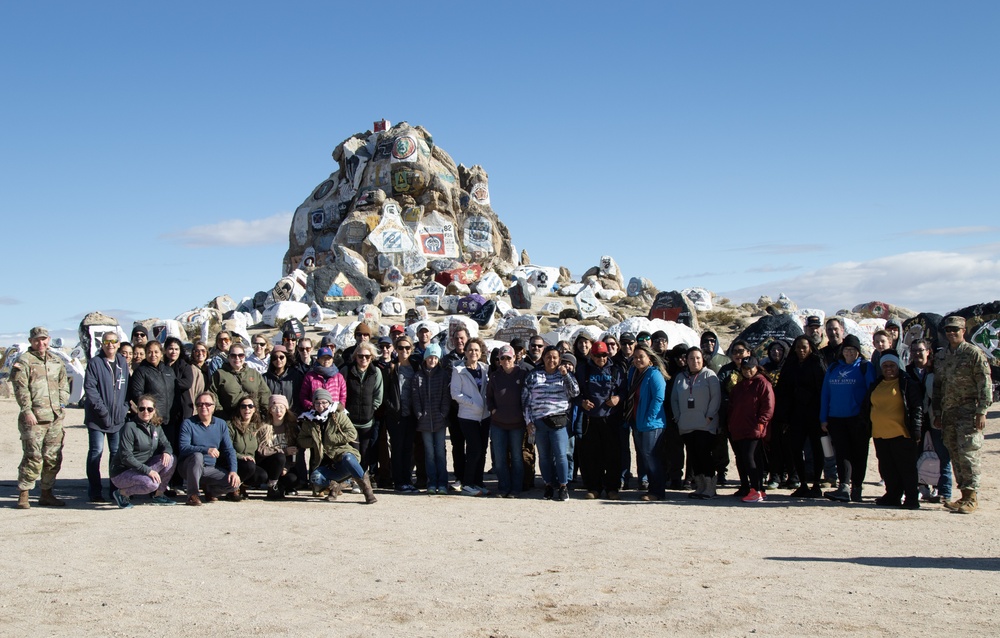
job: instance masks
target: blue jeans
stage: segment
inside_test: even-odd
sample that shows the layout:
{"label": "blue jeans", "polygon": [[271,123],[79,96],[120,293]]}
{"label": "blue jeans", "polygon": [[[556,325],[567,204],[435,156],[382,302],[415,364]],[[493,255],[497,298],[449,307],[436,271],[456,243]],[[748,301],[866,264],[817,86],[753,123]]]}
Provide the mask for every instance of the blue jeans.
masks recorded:
{"label": "blue jeans", "polygon": [[447,431],[443,429],[436,432],[420,432],[424,445],[424,454],[428,488],[446,489],[448,485],[447,461],[445,439]]}
{"label": "blue jeans", "polygon": [[568,480],[568,464],[567,460],[568,438],[567,427],[553,429],[540,420],[534,423],[536,430],[536,445],[538,449],[538,461],[543,481],[546,485],[557,486],[567,485]]}
{"label": "blue jeans", "polygon": [[498,489],[500,494],[519,494],[522,488],[524,469],[522,450],[524,428],[506,430],[496,426],[492,426],[490,432],[491,447],[493,451],[494,467],[498,482]]}
{"label": "blue jeans", "polygon": [[661,498],[665,496],[665,476],[663,459],[664,455],[663,444],[665,440],[662,436],[664,429],[660,428],[642,432],[636,430],[636,435],[638,439],[637,456],[643,460],[648,473],[649,493]]}
{"label": "blue jeans", "polygon": [[623,488],[631,476],[631,454],[630,445],[634,444],[636,451],[636,467],[638,475],[638,479],[640,483],[647,480],[647,469],[642,455],[638,452],[639,448],[639,441],[638,432],[635,427],[628,424],[622,424],[620,431],[620,450],[622,464],[621,476]]}
{"label": "blue jeans", "polygon": [[950,500],[952,496],[953,477],[949,451],[945,445],[943,439],[942,430],[931,428],[929,430],[934,450],[939,458],[941,472],[937,487],[939,495],[946,500]]}
{"label": "blue jeans", "polygon": [[328,487],[331,482],[335,481],[340,482],[349,478],[361,479],[365,473],[356,457],[350,453],[344,453],[338,461],[330,465],[320,465],[317,469],[313,471],[310,477],[312,483],[322,488]]}
{"label": "blue jeans", "polygon": [[88,429],[89,446],[86,464],[86,471],[89,484],[88,492],[91,499],[101,497],[102,493],[101,471],[100,467],[104,446],[105,436],[107,439],[109,453],[108,457],[109,475],[112,458],[118,453],[120,437],[120,431],[110,433],[95,429]]}

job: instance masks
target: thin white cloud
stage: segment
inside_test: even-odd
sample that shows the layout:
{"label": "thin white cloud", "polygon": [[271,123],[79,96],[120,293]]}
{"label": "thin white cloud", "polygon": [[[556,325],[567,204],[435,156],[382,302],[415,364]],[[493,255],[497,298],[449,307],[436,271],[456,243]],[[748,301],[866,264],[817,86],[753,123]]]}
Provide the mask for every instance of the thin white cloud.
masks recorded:
{"label": "thin white cloud", "polygon": [[827,250],[827,246],[823,244],[787,244],[770,243],[766,244],[757,244],[746,246],[742,246],[729,249],[732,252],[747,252],[760,254],[779,255],[821,252]]}
{"label": "thin white cloud", "polygon": [[293,213],[283,212],[264,219],[254,220],[226,220],[213,224],[197,226],[174,233],[162,235],[165,239],[191,247],[246,246],[266,245],[287,242],[288,235]]}
{"label": "thin white cloud", "polygon": [[10,297],[2,296],[4,297],[0,297],[0,305],[4,305],[9,306],[14,305],[18,305],[21,303],[20,300]]}
{"label": "thin white cloud", "polygon": [[766,264],[748,269],[747,272],[758,273],[764,273],[785,272],[798,270],[802,269],[802,266],[789,264],[781,265],[775,265]]}
{"label": "thin white cloud", "polygon": [[863,262],[844,262],[834,264],[797,276],[721,293],[735,301],[755,300],[762,294],[776,295],[784,292],[801,308],[812,307],[831,312],[875,300],[902,306],[918,312],[924,311],[944,313],[977,303],[992,301],[1000,296],[996,283],[1000,278],[1000,257],[995,253],[959,253],[936,251],[919,251],[887,256]]}
{"label": "thin white cloud", "polygon": [[971,235],[987,233],[1000,232],[1000,227],[996,226],[966,226],[962,227],[950,227],[923,229],[910,231],[903,234],[914,236],[922,235],[937,236],[950,236]]}

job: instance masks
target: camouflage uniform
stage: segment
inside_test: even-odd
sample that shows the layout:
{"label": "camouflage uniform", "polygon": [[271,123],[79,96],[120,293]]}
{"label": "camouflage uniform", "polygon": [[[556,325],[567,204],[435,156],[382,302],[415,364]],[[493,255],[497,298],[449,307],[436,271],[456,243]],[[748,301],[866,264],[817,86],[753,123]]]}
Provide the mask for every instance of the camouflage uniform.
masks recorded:
{"label": "camouflage uniform", "polygon": [[976,429],[975,420],[978,415],[985,415],[992,401],[992,387],[989,366],[984,353],[976,346],[968,342],[962,342],[954,349],[944,348],[935,361],[933,400],[934,413],[941,415],[943,441],[950,453],[958,488],[978,491],[980,475],[980,452],[984,438],[983,432]]}
{"label": "camouflage uniform", "polygon": [[[21,410],[18,419],[18,427],[22,443],[23,455],[18,474],[18,489],[24,491],[31,490],[40,475],[42,490],[51,490],[62,462],[63,428],[64,407],[69,401],[70,389],[66,370],[62,360],[48,352],[44,357],[30,348],[13,366],[11,378],[16,400]],[[27,425],[23,415],[30,410],[38,421],[34,426]]]}

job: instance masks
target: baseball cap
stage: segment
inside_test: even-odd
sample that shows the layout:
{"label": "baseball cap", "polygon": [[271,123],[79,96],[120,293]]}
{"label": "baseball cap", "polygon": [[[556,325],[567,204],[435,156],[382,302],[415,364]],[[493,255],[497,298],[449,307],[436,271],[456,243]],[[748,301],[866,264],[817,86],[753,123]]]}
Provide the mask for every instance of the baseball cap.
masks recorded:
{"label": "baseball cap", "polygon": [[620,335],[619,340],[620,343],[636,343],[636,336],[631,332],[625,332]]}
{"label": "baseball cap", "polygon": [[593,344],[591,350],[591,354],[608,354],[608,349],[607,344],[602,341],[598,341]]}
{"label": "baseball cap", "polygon": [[331,348],[327,347],[322,347],[318,350],[317,357],[320,358],[325,356],[334,357],[333,352]]}

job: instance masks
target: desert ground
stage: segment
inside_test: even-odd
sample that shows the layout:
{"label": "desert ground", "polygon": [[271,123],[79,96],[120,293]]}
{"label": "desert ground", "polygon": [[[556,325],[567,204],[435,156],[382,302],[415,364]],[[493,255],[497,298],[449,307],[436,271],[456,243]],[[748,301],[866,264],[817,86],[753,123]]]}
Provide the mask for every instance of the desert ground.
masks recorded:
{"label": "desert ground", "polygon": [[726,495],[706,504],[672,491],[665,502],[644,503],[636,492],[625,492],[623,501],[584,501],[578,491],[565,503],[542,500],[538,489],[520,500],[380,493],[378,504],[363,506],[360,496],[345,494],[333,503],[300,496],[281,502],[264,501],[260,492],[242,503],[220,502],[198,508],[153,506],[136,499],[132,510],[86,503],[85,461],[87,442],[82,410],[68,411],[64,462],[55,491],[69,506],[57,509],[34,506],[28,511],[15,510],[16,476],[20,455],[15,402],[0,399],[0,479],[0,528],[5,544],[0,570],[0,635],[185,636],[189,635],[476,636],[838,636],[996,635],[1000,634],[998,571],[1000,567],[1000,412],[991,412],[983,458],[981,508],[973,515],[952,514],[935,504],[916,511],[880,509],[870,502],[882,493],[871,454],[865,505],[792,501],[783,490],[772,492],[764,504],[748,505]]}

